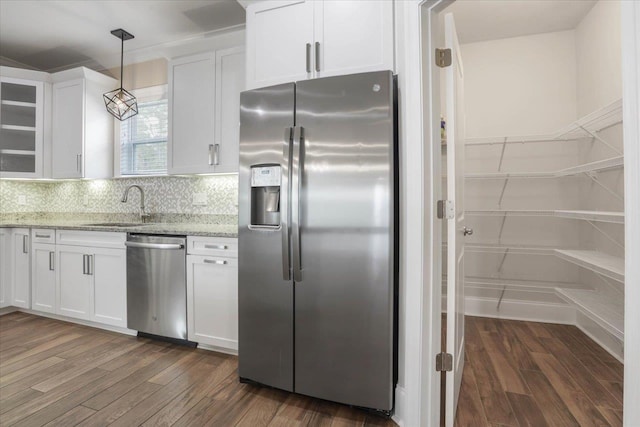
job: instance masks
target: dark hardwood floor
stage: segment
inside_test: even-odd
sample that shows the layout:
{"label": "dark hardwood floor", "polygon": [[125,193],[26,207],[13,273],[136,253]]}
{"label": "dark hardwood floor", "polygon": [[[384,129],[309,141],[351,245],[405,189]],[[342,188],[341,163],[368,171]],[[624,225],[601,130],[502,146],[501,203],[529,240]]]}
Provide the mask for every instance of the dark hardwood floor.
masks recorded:
{"label": "dark hardwood floor", "polygon": [[171,426],[248,426],[395,426],[393,422],[349,407],[264,388],[239,383],[237,375],[237,357],[132,337],[22,313],[12,313],[0,317],[0,426]]}
{"label": "dark hardwood floor", "polygon": [[578,329],[574,326],[503,320],[467,316],[465,326],[466,358],[455,426],[481,427],[514,426],[550,427],[563,426],[622,426],[622,401],[623,365]]}
{"label": "dark hardwood floor", "polygon": [[[12,313],[0,317],[0,426],[7,426],[162,426],[362,426],[366,425],[393,426],[392,422],[345,406],[239,383],[237,379],[237,359],[231,356],[127,336],[22,313]],[[569,326],[466,317],[466,361],[456,425],[477,427],[484,426],[622,426],[622,365],[576,328]]]}

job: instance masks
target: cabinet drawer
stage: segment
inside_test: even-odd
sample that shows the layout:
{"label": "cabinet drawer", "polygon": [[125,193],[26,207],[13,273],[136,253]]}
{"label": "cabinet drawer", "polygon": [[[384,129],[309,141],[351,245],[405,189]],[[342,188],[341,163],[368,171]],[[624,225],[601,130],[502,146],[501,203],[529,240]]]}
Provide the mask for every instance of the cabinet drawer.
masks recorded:
{"label": "cabinet drawer", "polygon": [[238,243],[237,239],[233,238],[205,237],[195,236],[187,236],[187,253],[189,254],[237,258],[238,247]]}
{"label": "cabinet drawer", "polygon": [[56,243],[64,245],[82,246],[110,248],[125,248],[126,233],[122,232],[81,231],[77,230],[56,230]]}
{"label": "cabinet drawer", "polygon": [[56,229],[32,229],[32,239],[33,243],[44,243],[55,244],[56,240]]}

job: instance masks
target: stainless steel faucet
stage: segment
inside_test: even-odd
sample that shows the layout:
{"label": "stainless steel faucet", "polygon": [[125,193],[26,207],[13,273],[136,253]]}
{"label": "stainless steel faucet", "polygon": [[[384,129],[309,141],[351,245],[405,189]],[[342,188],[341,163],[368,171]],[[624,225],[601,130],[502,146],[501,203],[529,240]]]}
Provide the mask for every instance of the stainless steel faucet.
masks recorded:
{"label": "stainless steel faucet", "polygon": [[128,199],[129,192],[133,187],[137,188],[140,192],[140,209],[139,207],[140,215],[140,219],[142,223],[146,222],[146,219],[151,216],[145,212],[144,196],[144,192],[141,186],[134,184],[128,186],[125,190],[121,200],[122,203],[126,203]]}

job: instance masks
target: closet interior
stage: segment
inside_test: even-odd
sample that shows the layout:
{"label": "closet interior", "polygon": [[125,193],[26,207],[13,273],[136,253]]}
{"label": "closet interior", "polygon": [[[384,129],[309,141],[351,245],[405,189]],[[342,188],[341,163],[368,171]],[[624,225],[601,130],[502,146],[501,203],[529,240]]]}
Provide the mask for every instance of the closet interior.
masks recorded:
{"label": "closet interior", "polygon": [[477,40],[465,25],[464,2],[451,8],[455,15],[458,6],[461,17],[457,21],[464,72],[466,148],[465,153],[465,205],[467,222],[475,232],[465,240],[465,311],[467,315],[575,325],[621,362],[623,358],[624,327],[624,191],[619,9],[611,1],[590,2],[582,16],[576,16],[574,28],[516,36]]}

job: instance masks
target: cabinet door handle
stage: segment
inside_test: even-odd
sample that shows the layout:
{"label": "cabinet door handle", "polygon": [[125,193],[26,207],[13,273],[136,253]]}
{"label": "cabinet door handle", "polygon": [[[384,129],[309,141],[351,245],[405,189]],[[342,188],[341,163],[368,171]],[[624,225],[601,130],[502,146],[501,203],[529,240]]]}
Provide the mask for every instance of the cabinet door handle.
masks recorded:
{"label": "cabinet door handle", "polygon": [[221,265],[225,265],[229,263],[225,260],[219,260],[207,259],[203,259],[204,263]]}
{"label": "cabinet door handle", "polygon": [[315,68],[316,72],[320,72],[320,44],[319,42],[315,42]]}
{"label": "cabinet door handle", "polygon": [[308,43],[306,45],[306,69],[307,73],[311,73],[311,45],[312,44]]}
{"label": "cabinet door handle", "polygon": [[55,269],[54,264],[55,266],[55,252],[51,251],[49,253],[49,270],[53,271]]}
{"label": "cabinet door handle", "polygon": [[81,169],[81,164],[82,154],[77,154],[76,158],[77,164],[77,170],[80,174],[82,172]]}
{"label": "cabinet door handle", "polygon": [[219,165],[219,153],[220,145],[218,144],[214,144],[213,155],[213,165]]}
{"label": "cabinet door handle", "polygon": [[86,275],[88,274],[87,271],[88,255],[84,254],[83,255],[83,274]]}
{"label": "cabinet door handle", "polygon": [[28,237],[27,235],[23,235],[23,253],[28,253]]}
{"label": "cabinet door handle", "polygon": [[208,165],[213,165],[213,152],[214,144],[209,144],[208,147]]}
{"label": "cabinet door handle", "polygon": [[204,247],[206,249],[219,249],[224,250],[228,249],[228,246],[226,245],[219,245],[205,244]]}

